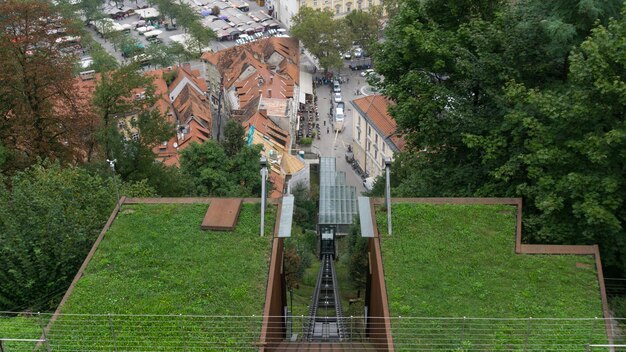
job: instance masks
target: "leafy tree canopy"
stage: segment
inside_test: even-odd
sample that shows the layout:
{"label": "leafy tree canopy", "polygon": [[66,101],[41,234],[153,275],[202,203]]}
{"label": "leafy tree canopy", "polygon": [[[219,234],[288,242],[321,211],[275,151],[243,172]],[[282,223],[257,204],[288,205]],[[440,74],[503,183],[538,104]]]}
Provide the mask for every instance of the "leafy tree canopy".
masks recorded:
{"label": "leafy tree canopy", "polygon": [[67,288],[113,208],[116,193],[111,179],[92,175],[82,169],[74,167],[61,168],[59,164],[44,163],[35,165],[25,171],[17,173],[11,180],[11,190],[7,189],[4,182],[0,182],[0,268],[0,281],[0,310],[16,311],[23,310],[48,310],[54,308]]}
{"label": "leafy tree canopy", "polygon": [[[396,104],[389,110],[408,140],[408,150],[394,160],[392,183],[394,194],[405,196],[522,196],[525,201],[525,235],[528,239],[551,243],[600,243],[606,265],[623,270],[626,266],[624,236],[623,164],[624,76],[624,57],[619,44],[624,42],[624,14],[616,15],[614,1],[499,2],[429,1],[406,1],[401,3],[398,13],[386,28],[386,40],[375,53],[376,70],[384,76],[381,88]],[[586,17],[571,16],[564,4],[571,4],[576,12],[585,7],[598,26],[592,30]],[[617,18],[607,20],[612,13]]]}
{"label": "leafy tree canopy", "polygon": [[181,152],[181,171],[194,182],[196,196],[226,196],[247,197],[260,195],[261,185],[259,169],[259,163],[261,146],[245,146],[234,156],[228,157],[222,145],[215,141],[210,140],[200,144],[195,143]]}
{"label": "leafy tree canopy", "polygon": [[350,46],[351,38],[344,21],[340,20],[335,20],[332,11],[328,10],[313,9],[308,7],[301,7],[297,15],[292,18],[293,24],[291,28],[292,35],[303,43],[303,44],[319,61],[320,66],[325,70],[329,70],[333,68],[341,68],[343,64],[341,53],[347,50]]}

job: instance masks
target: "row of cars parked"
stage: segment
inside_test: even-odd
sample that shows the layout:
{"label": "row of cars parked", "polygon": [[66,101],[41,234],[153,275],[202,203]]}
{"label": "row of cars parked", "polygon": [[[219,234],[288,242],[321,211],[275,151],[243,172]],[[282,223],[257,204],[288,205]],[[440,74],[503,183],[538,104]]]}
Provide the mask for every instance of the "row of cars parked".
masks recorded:
{"label": "row of cars parked", "polygon": [[347,60],[351,60],[354,56],[355,59],[362,58],[367,56],[367,53],[360,47],[356,47],[344,53],[343,58]]}
{"label": "row of cars parked", "polygon": [[240,35],[238,39],[234,40],[237,45],[240,45],[252,42],[262,38],[274,36],[279,37],[288,37],[287,32],[286,34],[286,29],[278,28],[280,29],[269,29],[268,31],[255,33],[251,35],[245,34]]}

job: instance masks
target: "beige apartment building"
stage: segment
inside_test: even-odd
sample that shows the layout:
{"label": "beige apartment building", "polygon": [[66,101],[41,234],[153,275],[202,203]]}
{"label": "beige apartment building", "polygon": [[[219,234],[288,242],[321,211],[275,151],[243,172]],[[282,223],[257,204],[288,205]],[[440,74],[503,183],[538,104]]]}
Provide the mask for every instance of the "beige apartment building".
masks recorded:
{"label": "beige apartment building", "polygon": [[394,154],[402,150],[405,143],[404,139],[396,133],[397,127],[395,120],[388,113],[387,108],[391,102],[381,95],[371,95],[353,100],[351,103],[354,107],[352,117],[352,127],[353,147],[354,157],[364,171],[368,173],[370,177],[376,178],[383,173],[385,169],[385,165],[384,161],[387,157],[393,160]]}
{"label": "beige apartment building", "polygon": [[379,5],[381,4],[380,0],[300,0],[300,6],[307,6],[316,9],[327,9],[332,10],[336,17],[341,17],[346,15],[350,12],[354,10],[362,10],[366,11],[368,8]]}

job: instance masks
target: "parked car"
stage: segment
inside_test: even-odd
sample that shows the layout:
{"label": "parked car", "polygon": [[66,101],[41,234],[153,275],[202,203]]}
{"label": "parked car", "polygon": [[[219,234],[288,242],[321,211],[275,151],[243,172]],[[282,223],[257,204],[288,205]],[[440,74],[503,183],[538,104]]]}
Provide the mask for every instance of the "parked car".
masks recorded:
{"label": "parked car", "polygon": [[361,72],[359,76],[366,77],[373,73],[375,71],[372,69],[368,69],[366,70]]}
{"label": "parked car", "polygon": [[344,56],[344,59],[351,59],[352,57],[351,53],[352,52],[348,51],[344,54],[343,58]]}
{"label": "parked car", "polygon": [[341,93],[334,93],[334,102],[337,103],[342,102],[342,98]]}
{"label": "parked car", "polygon": [[333,92],[335,93],[339,93],[341,92],[341,88],[339,82],[335,81],[333,84]]}
{"label": "parked car", "polygon": [[362,49],[358,48],[357,48],[354,53],[354,57],[357,58],[361,58],[363,53]]}

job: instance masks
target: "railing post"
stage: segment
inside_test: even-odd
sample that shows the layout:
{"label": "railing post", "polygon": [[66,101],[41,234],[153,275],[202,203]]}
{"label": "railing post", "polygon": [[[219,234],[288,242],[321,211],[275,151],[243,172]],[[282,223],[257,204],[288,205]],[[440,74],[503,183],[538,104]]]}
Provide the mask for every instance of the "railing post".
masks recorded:
{"label": "railing post", "polygon": [[42,335],[44,339],[44,342],[46,347],[46,351],[50,352],[50,346],[47,339],[46,332],[41,316],[40,312],[37,313],[38,318],[38,322],[42,331]]}
{"label": "railing post", "polygon": [[525,338],[524,347],[524,351],[528,350],[527,349],[529,336],[530,334],[531,325],[532,317],[529,317],[527,325],[527,329]]}
{"label": "railing post", "polygon": [[350,324],[349,337],[352,342],[353,339],[353,324],[354,324],[353,320],[353,316],[351,314],[350,319]]}
{"label": "railing post", "polygon": [[183,342],[184,351],[187,351],[187,348],[186,339],[184,327],[183,318],[182,314],[179,314],[180,322],[181,334]]}
{"label": "railing post", "polygon": [[110,313],[107,313],[107,316],[111,332],[112,338],[113,338],[114,350],[117,352],[118,350],[116,341],[116,337]]}
{"label": "railing post", "polygon": [[464,335],[466,323],[466,318],[465,316],[463,317],[461,333],[460,338],[460,346],[462,347],[463,345]]}

